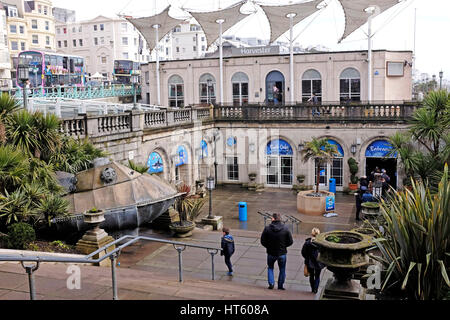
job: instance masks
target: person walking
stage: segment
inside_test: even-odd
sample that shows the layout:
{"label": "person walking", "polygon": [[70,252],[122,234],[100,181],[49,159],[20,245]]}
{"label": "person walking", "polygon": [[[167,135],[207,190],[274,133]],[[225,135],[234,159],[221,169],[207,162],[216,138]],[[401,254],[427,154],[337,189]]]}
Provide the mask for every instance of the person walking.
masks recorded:
{"label": "person walking", "polygon": [[[314,92],[311,97],[308,101],[308,102],[312,102],[313,105],[317,105],[319,104],[319,100],[316,94]],[[317,115],[320,116],[320,113],[317,107],[314,107],[312,110],[312,115],[315,116]]]}
{"label": "person walking", "polygon": [[287,248],[293,244],[293,239],[291,233],[281,220],[281,214],[275,212],[272,216],[272,223],[268,226],[265,227],[260,240],[261,244],[266,248],[267,255],[268,275],[268,281],[269,285],[268,289],[273,289],[275,281],[274,278],[274,265],[276,261],[279,267],[278,286],[278,290],[286,290],[283,286],[285,281],[286,275]]}
{"label": "person walking", "polygon": [[235,250],[234,240],[232,236],[229,234],[230,232],[229,228],[224,227],[223,229],[222,227],[223,236],[221,239],[221,249],[222,247],[221,255],[223,255],[225,260],[225,264],[227,265],[228,269],[229,270],[227,274],[228,276],[232,276],[233,274],[233,270],[231,261],[231,257],[233,254]]}
{"label": "person walking", "polygon": [[309,274],[309,279],[312,293],[317,293],[319,288],[321,271],[325,266],[317,260],[318,255],[319,251],[317,247],[314,242],[315,238],[321,231],[317,228],[313,228],[311,232],[311,238],[307,238],[302,248],[301,253],[305,260],[304,264],[306,267]]}
{"label": "person walking", "polygon": [[273,87],[273,98],[274,104],[278,104],[279,100],[279,93],[280,91],[278,87],[274,84]]}

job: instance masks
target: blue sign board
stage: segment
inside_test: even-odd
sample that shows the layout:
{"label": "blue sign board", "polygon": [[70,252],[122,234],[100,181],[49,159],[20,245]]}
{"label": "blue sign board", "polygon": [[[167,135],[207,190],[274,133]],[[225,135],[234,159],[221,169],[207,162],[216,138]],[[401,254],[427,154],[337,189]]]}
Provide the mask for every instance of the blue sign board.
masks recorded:
{"label": "blue sign board", "polygon": [[227,145],[231,147],[235,145],[237,142],[236,138],[231,136],[227,139]]}
{"label": "blue sign board", "polygon": [[201,143],[201,150],[202,152],[200,156],[199,157],[200,159],[208,157],[208,151],[207,144],[205,140],[202,140]]}
{"label": "blue sign board", "polygon": [[325,169],[321,170],[320,171],[320,176],[325,176]]}
{"label": "blue sign board", "polygon": [[[337,157],[344,157],[344,152],[342,147],[339,143],[334,140],[330,139],[328,139],[328,143],[332,145],[335,145],[337,148],[338,154],[334,155]],[[324,149],[322,146],[322,150]]]}
{"label": "blue sign board", "polygon": [[[365,156],[369,158],[382,158],[386,157],[390,153],[393,148],[393,147],[388,141],[384,140],[378,140],[373,142],[367,147],[366,151]],[[388,156],[395,159],[397,156],[396,152],[395,154]]]}
{"label": "blue sign board", "polygon": [[334,211],[335,209],[335,197],[333,196],[327,196],[326,199],[326,211]]}
{"label": "blue sign board", "polygon": [[164,168],[162,159],[159,153],[156,152],[152,152],[148,158],[147,167],[149,167],[148,173],[158,173],[163,172],[163,168]]}
{"label": "blue sign board", "polygon": [[188,156],[187,151],[185,147],[181,145],[182,146],[179,146],[177,150],[178,158],[176,162],[176,166],[180,166],[186,164],[188,161]]}
{"label": "blue sign board", "polygon": [[284,140],[280,139],[276,139],[278,140],[272,140],[272,141],[268,143],[266,151],[267,156],[268,155],[293,155],[293,150],[289,143]]}

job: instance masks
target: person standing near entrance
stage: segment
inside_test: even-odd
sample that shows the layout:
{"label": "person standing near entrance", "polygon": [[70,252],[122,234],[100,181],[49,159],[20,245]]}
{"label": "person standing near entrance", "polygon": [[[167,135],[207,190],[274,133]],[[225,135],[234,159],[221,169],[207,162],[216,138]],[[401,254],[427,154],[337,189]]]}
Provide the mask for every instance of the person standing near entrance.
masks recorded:
{"label": "person standing near entrance", "polygon": [[273,98],[274,104],[278,104],[279,100],[279,91],[280,91],[276,85],[274,83],[273,88]]}
{"label": "person standing near entrance", "polygon": [[293,239],[291,233],[281,220],[281,214],[275,212],[272,216],[272,223],[268,226],[265,227],[260,240],[261,244],[266,248],[267,255],[268,275],[268,281],[269,285],[268,289],[273,289],[275,281],[274,278],[274,265],[277,261],[280,272],[278,278],[278,290],[286,290],[283,286],[286,278],[286,264],[287,248],[293,244]]}

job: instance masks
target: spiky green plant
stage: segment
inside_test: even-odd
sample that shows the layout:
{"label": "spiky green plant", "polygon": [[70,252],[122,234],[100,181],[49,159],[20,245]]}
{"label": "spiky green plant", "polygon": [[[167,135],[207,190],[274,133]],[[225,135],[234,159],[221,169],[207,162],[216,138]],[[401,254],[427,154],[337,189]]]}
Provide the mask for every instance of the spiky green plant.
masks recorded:
{"label": "spiky green plant", "polygon": [[7,145],[8,146],[0,146],[0,193],[4,193],[6,191],[10,192],[14,190],[23,183],[25,183],[26,175],[29,171],[29,165],[27,156],[20,150],[17,150],[12,147]]}
{"label": "spiky green plant", "polygon": [[450,183],[448,169],[446,164],[442,178],[439,184],[437,193],[433,194],[424,182],[412,181],[412,191],[407,190],[393,194],[387,201],[382,200],[381,211],[386,222],[384,238],[376,240],[377,245],[381,252],[382,257],[371,256],[381,262],[386,270],[386,275],[383,282],[382,291],[389,290],[402,290],[409,299],[426,300],[443,299],[450,286],[449,276],[450,234]]}
{"label": "spiky green plant", "polygon": [[45,222],[50,225],[52,219],[56,217],[64,216],[68,214],[69,202],[65,199],[57,195],[53,194],[49,194],[42,198],[41,197],[39,204],[37,208],[37,212],[39,215],[37,221],[40,222]]}
{"label": "spiky green plant", "polygon": [[28,222],[32,217],[35,213],[31,207],[30,209],[31,201],[23,190],[18,189],[10,194],[6,191],[4,196],[0,194],[0,216],[6,225],[17,222]]}
{"label": "spiky green plant", "polygon": [[128,163],[128,167],[137,172],[143,174],[148,172],[149,168],[148,166],[142,164],[138,164],[134,162],[131,160],[129,160]]}

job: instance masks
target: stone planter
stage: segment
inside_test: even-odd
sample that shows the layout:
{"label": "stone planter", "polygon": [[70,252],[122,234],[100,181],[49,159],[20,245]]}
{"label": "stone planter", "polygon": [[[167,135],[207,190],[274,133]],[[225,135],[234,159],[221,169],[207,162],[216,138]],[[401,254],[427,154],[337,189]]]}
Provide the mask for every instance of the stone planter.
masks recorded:
{"label": "stone planter", "polygon": [[352,280],[353,274],[357,272],[360,268],[366,266],[369,262],[369,258],[365,250],[373,246],[372,237],[367,235],[349,231],[332,231],[317,235],[315,242],[319,249],[319,253],[318,260],[322,263],[326,265],[329,270],[333,272],[335,278],[328,281],[321,295],[321,299],[364,299],[364,291],[361,287],[359,282]]}
{"label": "stone planter", "polygon": [[361,211],[365,218],[372,220],[376,219],[380,214],[380,206],[378,203],[372,202],[366,202],[361,204]]}
{"label": "stone planter", "polygon": [[184,221],[182,222],[175,222],[170,224],[169,227],[175,234],[175,236],[181,238],[188,237],[192,235],[192,231],[195,227],[195,223],[191,221]]}
{"label": "stone planter", "polygon": [[300,191],[297,195],[297,208],[298,212],[309,215],[313,215],[317,216],[326,213],[326,196],[334,196],[334,193],[329,192],[325,191],[319,191],[323,195],[319,197],[312,197],[307,195],[316,192],[312,190],[306,191]]}
{"label": "stone planter", "polygon": [[253,182],[256,180],[256,175],[249,175],[249,179],[252,183]]}
{"label": "stone planter", "polygon": [[352,232],[356,232],[361,234],[371,236],[369,237],[375,238],[377,235],[376,231],[370,228],[356,228],[351,230]]}

